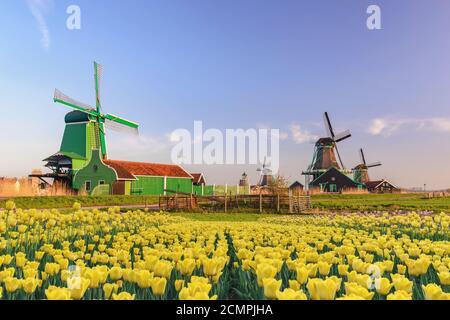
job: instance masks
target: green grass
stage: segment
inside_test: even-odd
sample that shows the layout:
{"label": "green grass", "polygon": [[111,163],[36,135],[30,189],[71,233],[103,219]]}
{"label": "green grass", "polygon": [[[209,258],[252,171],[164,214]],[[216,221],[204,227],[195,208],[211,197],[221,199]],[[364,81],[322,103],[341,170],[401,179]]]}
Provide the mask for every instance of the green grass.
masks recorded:
{"label": "green grass", "polygon": [[[84,206],[115,206],[141,204],[143,205],[148,204],[154,204],[158,203],[158,196],[56,196],[54,197],[19,197],[11,199],[15,202],[17,208],[28,209],[34,208],[38,209],[51,208],[68,208],[72,207],[73,203],[78,202]],[[4,208],[7,199],[0,200],[0,208]]]}
{"label": "green grass", "polygon": [[228,221],[247,222],[256,221],[263,218],[274,217],[280,216],[281,215],[270,214],[266,214],[246,213],[241,213],[171,213],[171,215],[175,215],[199,221]]}
{"label": "green grass", "polygon": [[[344,195],[334,195],[324,194],[312,196],[312,208],[321,211],[346,211],[403,210],[413,211],[414,210],[429,210],[437,212],[450,212],[450,197],[426,199],[423,194],[418,193],[416,194],[366,194]],[[38,209],[49,208],[71,208],[74,202],[80,202],[84,207],[91,206],[114,206],[156,204],[158,203],[158,196],[98,196],[94,197],[90,196],[58,196],[54,197],[19,197],[13,199],[18,208],[27,209],[34,208]],[[209,214],[199,213],[199,219],[213,219],[215,218],[207,218],[213,215],[219,215],[228,221],[233,221],[234,217],[232,213],[222,214],[221,213]],[[258,214],[256,209],[241,209],[247,212],[242,217],[249,217],[249,219],[256,219],[251,217],[261,217],[265,214]],[[6,199],[0,200],[0,208],[5,207]]]}
{"label": "green grass", "polygon": [[429,199],[422,194],[418,193],[416,194],[377,194],[333,195],[313,195],[311,200],[313,208],[321,210],[342,210],[357,211],[390,210],[428,210],[438,212],[450,212],[450,197],[433,198]]}

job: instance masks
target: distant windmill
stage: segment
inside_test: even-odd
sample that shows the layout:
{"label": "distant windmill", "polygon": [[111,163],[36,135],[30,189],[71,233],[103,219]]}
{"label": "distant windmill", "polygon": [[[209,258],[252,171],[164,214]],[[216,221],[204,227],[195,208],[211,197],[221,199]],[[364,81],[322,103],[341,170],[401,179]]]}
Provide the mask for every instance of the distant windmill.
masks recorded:
{"label": "distant windmill", "polygon": [[258,168],[257,170],[260,174],[260,177],[258,182],[258,186],[268,186],[272,180],[273,176],[272,175],[272,170],[267,167],[266,164],[266,158],[265,156],[264,161],[262,168]]}
{"label": "distant windmill", "polygon": [[[326,131],[328,136],[321,138],[317,141],[315,145],[315,149],[312,162],[310,166],[308,171],[322,171],[327,170],[332,167],[339,169],[345,169],[345,168],[338,150],[337,143],[342,141],[352,136],[348,130],[343,132],[336,135],[332,126],[329,116],[326,111],[324,114],[324,122]],[[339,160],[339,164],[336,159],[335,150]]]}
{"label": "distant windmill", "polygon": [[[139,125],[138,124],[110,114],[103,114],[101,110],[100,93],[100,83],[102,75],[102,66],[95,62],[94,61],[96,101],[96,108],[92,107],[84,103],[75,100],[67,96],[58,90],[55,90],[54,98],[54,102],[65,105],[88,116],[90,122],[95,122],[95,131],[96,131],[94,139],[97,140],[98,147],[101,151],[103,158],[107,159],[107,152],[105,134],[105,125],[111,129],[120,131],[125,130],[137,133]],[[72,137],[74,140],[76,137]]]}
{"label": "distant windmill", "polygon": [[370,168],[376,167],[382,165],[381,162],[376,162],[369,164],[367,164],[363,149],[361,147],[360,152],[360,159],[361,163],[353,169],[354,175],[354,180],[361,183],[366,183],[370,181],[368,170]]}
{"label": "distant windmill", "polygon": [[[318,178],[333,168],[338,171],[342,175],[346,175],[352,171],[346,170],[339,152],[337,144],[342,141],[351,137],[351,133],[347,130],[341,133],[336,134],[327,112],[325,112],[323,117],[324,119],[324,123],[327,136],[319,139],[315,144],[314,152],[312,161],[307,170],[301,173],[305,176],[305,185],[308,189],[309,185],[313,185]],[[337,191],[342,183],[339,184],[334,182],[335,177],[331,176],[329,181],[316,182],[323,185],[328,184],[337,185]],[[330,192],[335,192],[332,188]]]}

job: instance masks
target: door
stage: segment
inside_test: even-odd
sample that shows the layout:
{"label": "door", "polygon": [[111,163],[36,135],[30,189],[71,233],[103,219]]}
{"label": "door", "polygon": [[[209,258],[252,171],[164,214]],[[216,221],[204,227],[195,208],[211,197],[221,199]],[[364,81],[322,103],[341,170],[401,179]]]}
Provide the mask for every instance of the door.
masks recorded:
{"label": "door", "polygon": [[125,181],[116,181],[113,185],[113,195],[125,195]]}

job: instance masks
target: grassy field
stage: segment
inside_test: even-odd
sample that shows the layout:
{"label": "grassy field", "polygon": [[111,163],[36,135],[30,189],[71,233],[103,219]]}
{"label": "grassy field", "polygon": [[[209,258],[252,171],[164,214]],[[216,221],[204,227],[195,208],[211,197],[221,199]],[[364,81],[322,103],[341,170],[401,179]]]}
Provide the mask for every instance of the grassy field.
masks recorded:
{"label": "grassy field", "polygon": [[[156,196],[56,196],[54,197],[18,197],[13,199],[17,208],[28,209],[34,208],[38,209],[49,208],[71,208],[75,202],[79,202],[83,207],[94,206],[110,206],[133,205],[157,204],[159,198]],[[4,208],[7,199],[0,200],[0,208]]]}
{"label": "grassy field", "polygon": [[373,194],[351,195],[312,195],[312,204],[313,208],[321,210],[336,210],[359,211],[388,210],[428,210],[438,212],[450,212],[450,197],[433,198],[429,199],[422,194],[418,193],[416,194]]}
{"label": "grassy field", "polygon": [[248,222],[257,221],[264,218],[279,217],[281,216],[277,214],[270,214],[248,213],[174,213],[173,215],[182,217],[197,221],[229,221]]}
{"label": "grassy field", "polygon": [[[333,195],[325,194],[312,196],[312,208],[319,211],[351,211],[398,210],[428,210],[438,212],[450,212],[450,197],[434,198],[429,199],[425,198],[423,194],[418,193],[416,194],[373,194]],[[158,196],[100,196],[96,197],[82,196],[58,196],[56,197],[24,197],[14,198],[17,208],[27,209],[34,208],[38,209],[49,208],[71,208],[74,202],[82,203],[82,207],[97,206],[149,205],[158,203]],[[0,208],[4,207],[7,200],[0,200]],[[207,219],[211,215],[199,214],[203,219]],[[261,215],[254,213],[247,216],[251,217],[252,215],[260,217]],[[225,214],[223,218],[231,216]]]}

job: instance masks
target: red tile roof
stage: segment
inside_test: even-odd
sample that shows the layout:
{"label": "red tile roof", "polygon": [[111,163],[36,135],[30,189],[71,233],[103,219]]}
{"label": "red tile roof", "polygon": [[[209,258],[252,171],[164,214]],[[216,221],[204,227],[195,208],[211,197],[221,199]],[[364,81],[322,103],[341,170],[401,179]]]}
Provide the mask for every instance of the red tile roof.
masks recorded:
{"label": "red tile roof", "polygon": [[119,179],[131,180],[129,179],[136,180],[135,176],[159,176],[163,177],[165,176],[169,177],[192,178],[192,176],[187,172],[179,165],[160,164],[154,163],[147,163],[126,161],[112,160],[105,160],[104,163],[116,170]]}

